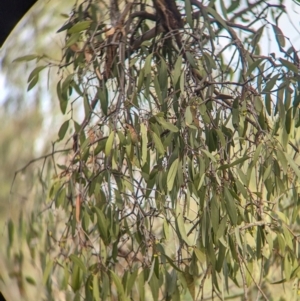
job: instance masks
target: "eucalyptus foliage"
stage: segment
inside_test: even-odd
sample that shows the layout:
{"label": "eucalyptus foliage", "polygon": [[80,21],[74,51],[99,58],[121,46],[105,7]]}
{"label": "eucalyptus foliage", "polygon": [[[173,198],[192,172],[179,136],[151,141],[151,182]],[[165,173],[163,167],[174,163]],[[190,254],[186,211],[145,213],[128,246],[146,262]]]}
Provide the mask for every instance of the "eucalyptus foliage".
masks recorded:
{"label": "eucalyptus foliage", "polygon": [[[143,0],[139,2],[109,2],[91,0],[76,4],[68,20],[58,31],[65,31],[65,44],[62,49],[61,63],[38,64],[28,78],[28,90],[34,87],[42,70],[49,67],[58,69],[60,77],[57,87],[57,96],[61,111],[66,118],[58,133],[58,141],[66,143],[64,160],[53,151],[55,176],[49,189],[46,214],[53,216],[48,239],[49,255],[44,270],[44,281],[51,295],[56,277],[61,284],[61,290],[73,291],[73,300],[203,300],[207,298],[222,299],[237,292],[243,300],[251,299],[250,291],[267,300],[271,296],[270,283],[282,283],[297,280],[300,272],[298,263],[299,229],[299,124],[299,59],[296,50],[277,22],[285,12],[284,3],[271,4],[261,0],[241,6],[239,1],[226,2],[222,1],[201,2],[196,0],[175,1],[171,0]],[[281,56],[262,52],[261,38],[267,32],[276,43]],[[20,60],[43,59],[35,55],[28,55]]]}

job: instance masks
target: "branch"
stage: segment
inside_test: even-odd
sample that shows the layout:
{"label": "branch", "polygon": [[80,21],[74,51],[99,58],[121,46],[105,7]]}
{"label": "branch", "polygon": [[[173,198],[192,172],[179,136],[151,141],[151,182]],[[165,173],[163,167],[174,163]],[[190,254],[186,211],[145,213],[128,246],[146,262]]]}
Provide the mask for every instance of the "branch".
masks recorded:
{"label": "branch", "polygon": [[137,50],[141,45],[144,41],[150,40],[150,39],[155,37],[158,34],[164,31],[164,27],[163,29],[162,25],[158,25],[155,29],[155,27],[151,29],[146,32],[136,40],[133,42],[132,47],[131,45],[132,50]]}
{"label": "branch", "polygon": [[14,184],[14,182],[18,173],[23,172],[27,167],[36,162],[43,159],[46,160],[47,158],[52,156],[57,153],[67,152],[73,149],[70,148],[68,149],[57,150],[45,155],[39,157],[31,160],[24,166],[16,171],[14,174],[14,177],[11,186],[10,193],[12,193],[12,189]]}

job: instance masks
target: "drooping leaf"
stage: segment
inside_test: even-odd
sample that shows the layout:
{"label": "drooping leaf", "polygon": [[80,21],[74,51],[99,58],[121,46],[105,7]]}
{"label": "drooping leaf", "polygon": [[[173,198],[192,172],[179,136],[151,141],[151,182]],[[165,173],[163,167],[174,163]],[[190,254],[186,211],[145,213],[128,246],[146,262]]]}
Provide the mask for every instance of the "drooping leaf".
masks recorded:
{"label": "drooping leaf", "polygon": [[71,254],[69,257],[71,261],[77,265],[82,271],[86,272],[86,267],[85,265],[79,257],[74,254]]}
{"label": "drooping leaf", "polygon": [[281,58],[279,59],[282,64],[289,70],[297,74],[299,71],[298,67],[293,63],[292,63],[289,61],[285,59]]}
{"label": "drooping leaf", "polygon": [[153,140],[156,148],[157,150],[160,155],[160,156],[164,155],[165,152],[164,147],[162,143],[160,138],[156,135],[157,134],[153,132],[152,135]]}
{"label": "drooping leaf", "polygon": [[168,191],[171,191],[173,188],[175,178],[177,173],[179,161],[178,157],[172,164],[168,172],[167,181],[167,185]]}
{"label": "drooping leaf", "polygon": [[70,28],[68,29],[68,33],[71,34],[77,33],[87,29],[88,28],[89,28],[92,22],[93,21],[84,21],[77,23]]}
{"label": "drooping leaf", "polygon": [[59,140],[62,140],[64,138],[69,126],[69,120],[68,120],[64,122],[61,126],[58,133]]}
{"label": "drooping leaf", "polygon": [[106,142],[105,149],[105,155],[108,156],[110,155],[113,145],[115,133],[116,132],[112,131],[109,136]]}
{"label": "drooping leaf", "polygon": [[227,211],[231,221],[233,225],[236,225],[237,223],[237,212],[234,199],[233,198],[229,190],[225,187],[224,188],[225,197],[226,203],[225,201]]}
{"label": "drooping leaf", "polygon": [[30,54],[32,55],[27,55],[16,58],[18,59],[13,60],[13,62],[18,62],[29,61],[39,58],[39,56],[35,54]]}
{"label": "drooping leaf", "polygon": [[185,225],[183,215],[179,204],[177,204],[176,209],[176,223],[179,231],[182,238],[185,242],[186,244],[190,246],[191,244],[192,246],[191,241],[188,237],[186,233]]}
{"label": "drooping leaf", "polygon": [[116,286],[118,296],[118,300],[125,301],[127,301],[127,298],[125,296],[124,288],[123,288],[120,277],[115,273],[111,269],[110,274],[113,281]]}
{"label": "drooping leaf", "polygon": [[285,47],[285,37],[283,33],[280,28],[276,25],[272,24],[272,26],[276,40],[279,47],[279,48],[283,47],[281,48]]}

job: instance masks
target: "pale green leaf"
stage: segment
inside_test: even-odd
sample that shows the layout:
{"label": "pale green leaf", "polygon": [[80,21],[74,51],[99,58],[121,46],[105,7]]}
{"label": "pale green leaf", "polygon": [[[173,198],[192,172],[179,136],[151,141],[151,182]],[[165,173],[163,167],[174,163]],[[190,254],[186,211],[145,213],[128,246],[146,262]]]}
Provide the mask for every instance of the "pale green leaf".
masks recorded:
{"label": "pale green leaf", "polygon": [[69,257],[69,259],[79,267],[80,267],[81,270],[85,272],[87,271],[86,268],[85,264],[83,263],[81,259],[74,254],[71,254]]}
{"label": "pale green leaf", "polygon": [[200,150],[204,153],[205,153],[206,156],[210,159],[211,159],[212,162],[216,162],[216,158],[208,151],[204,149]]}
{"label": "pale green leaf", "polygon": [[282,64],[289,70],[297,74],[298,74],[299,70],[297,66],[293,63],[292,63],[289,61],[282,58],[279,59]]}
{"label": "pale green leaf", "polygon": [[58,133],[59,140],[62,140],[64,138],[69,126],[69,120],[68,120],[64,122],[61,126]]}
{"label": "pale green leaf", "polygon": [[109,136],[106,142],[105,149],[105,155],[108,156],[112,153],[111,152],[113,145],[115,133],[116,132],[112,131]]}
{"label": "pale green leaf", "polygon": [[184,240],[187,245],[191,246],[192,244],[186,233],[185,225],[184,222],[183,215],[179,204],[177,204],[176,207],[176,223],[180,234],[182,239]]}
{"label": "pale green leaf", "polygon": [[67,41],[66,46],[67,47],[71,46],[75,44],[80,39],[81,35],[80,33],[75,33],[71,35]]}
{"label": "pale green leaf", "polygon": [[178,128],[173,124],[169,122],[167,122],[164,118],[160,117],[158,118],[156,118],[161,125],[162,125],[164,129],[170,130],[172,132],[178,132]]}
{"label": "pale green leaf", "polygon": [[39,56],[35,54],[31,54],[33,55],[27,55],[16,58],[18,59],[13,60],[13,62],[16,62],[29,61],[39,58]]}
{"label": "pale green leaf", "polygon": [[157,133],[152,132],[152,136],[155,146],[157,150],[160,155],[160,156],[164,155],[165,152],[164,147],[162,143],[160,138],[155,134]]}
{"label": "pale green leaf", "polygon": [[192,13],[191,1],[189,0],[185,0],[185,11],[187,19],[187,21],[190,27],[193,28],[193,24]]}
{"label": "pale green leaf", "polygon": [[249,158],[250,157],[246,156],[242,158],[240,158],[229,164],[226,164],[219,167],[220,170],[222,170],[230,168],[236,165],[240,164],[249,159]]}
{"label": "pale green leaf", "polygon": [[233,225],[236,225],[237,223],[237,212],[234,199],[233,198],[229,190],[225,187],[224,186],[225,199],[225,203],[227,211],[227,212],[229,215],[231,221]]}
{"label": "pale green leaf", "polygon": [[285,47],[285,38],[283,33],[281,29],[277,26],[273,24],[272,23],[272,27],[275,35],[276,40],[278,44],[279,48],[284,47]]}
{"label": "pale green leaf", "polygon": [[194,251],[197,258],[199,262],[203,264],[204,263],[206,262],[206,254],[199,249],[198,248],[194,248]]}
{"label": "pale green leaf", "polygon": [[173,188],[175,178],[177,173],[179,161],[178,157],[172,164],[168,172],[167,179],[167,185],[168,191],[171,191]]}
{"label": "pale green leaf", "polygon": [[87,29],[88,28],[89,28],[92,22],[93,21],[82,21],[77,23],[69,29],[68,30],[68,34],[72,34],[80,32]]}
{"label": "pale green leaf", "polygon": [[93,296],[95,300],[96,301],[100,301],[99,285],[99,282],[98,275],[93,275]]}
{"label": "pale green leaf", "polygon": [[123,301],[125,301],[126,300],[125,295],[124,289],[121,282],[120,277],[117,275],[111,270],[110,273],[112,279],[116,286],[118,296],[118,300]]}

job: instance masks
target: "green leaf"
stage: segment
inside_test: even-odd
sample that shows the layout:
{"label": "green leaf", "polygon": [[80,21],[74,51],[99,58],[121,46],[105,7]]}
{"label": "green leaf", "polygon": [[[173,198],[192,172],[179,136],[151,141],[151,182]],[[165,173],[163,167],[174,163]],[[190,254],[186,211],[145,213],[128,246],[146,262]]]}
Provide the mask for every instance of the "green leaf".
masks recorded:
{"label": "green leaf", "polygon": [[135,283],[138,273],[138,269],[135,269],[134,271],[130,273],[129,280],[128,278],[127,284],[125,290],[126,288],[126,294],[129,295],[130,295],[131,289],[132,291],[133,286]]}
{"label": "green leaf", "polygon": [[182,55],[178,56],[178,57],[174,66],[174,69],[172,73],[173,75],[173,84],[175,87],[179,79],[181,74],[182,60]]}
{"label": "green leaf", "polygon": [[188,269],[185,269],[184,273],[183,273],[187,286],[188,289],[192,297],[192,300],[195,300],[195,280],[193,276],[189,273]]}
{"label": "green leaf", "polygon": [[263,61],[265,59],[259,59],[255,61],[254,61],[249,67],[246,74],[246,77],[250,76],[254,69],[258,67]]}
{"label": "green leaf", "polygon": [[262,26],[262,27],[258,29],[254,35],[253,35],[251,43],[252,46],[255,47],[259,46],[259,42],[262,36],[265,25]]}
{"label": "green leaf", "polygon": [[290,278],[292,271],[292,264],[289,259],[289,257],[290,257],[288,253],[285,254],[284,263],[284,270],[286,281],[289,281],[290,279]]}
{"label": "green leaf", "polygon": [[197,69],[197,66],[195,62],[194,58],[190,52],[188,51],[186,51],[186,56],[188,61],[192,67],[192,68]]}
{"label": "green leaf", "polygon": [[163,128],[171,131],[172,132],[177,132],[179,131],[177,127],[171,123],[166,121],[165,120],[165,119],[161,117],[157,117],[156,119],[157,119],[159,123],[163,126]]}
{"label": "green leaf", "polygon": [[271,78],[267,83],[265,87],[262,92],[263,93],[270,93],[272,89],[276,83],[277,79],[279,78],[280,74],[277,74]]}
{"label": "green leaf", "polygon": [[216,158],[208,151],[204,149],[200,150],[204,153],[205,153],[206,156],[210,159],[211,159],[212,162],[216,162]]}
{"label": "green leaf", "polygon": [[220,210],[219,205],[220,201],[218,197],[217,199],[217,196],[213,195],[211,199],[211,222],[213,229],[214,233],[216,234],[218,230],[218,228],[220,224]]}
{"label": "green leaf", "polygon": [[158,301],[159,299],[158,300],[159,288],[159,283],[157,277],[153,274],[149,282],[149,286],[150,286],[153,298],[153,301]]}
{"label": "green leaf", "polygon": [[193,120],[192,111],[191,113],[191,108],[192,107],[188,106],[185,111],[185,121],[186,125],[188,125],[192,124]]}
{"label": "green leaf", "polygon": [[39,77],[39,75],[37,75],[33,77],[28,86],[27,91],[29,91],[37,84]]}
{"label": "green leaf", "polygon": [[216,264],[216,270],[219,274],[221,272],[223,265],[226,252],[227,248],[220,242],[219,243],[219,251],[218,258]]}
{"label": "green leaf", "polygon": [[287,172],[288,166],[286,157],[282,151],[278,149],[277,148],[276,153],[277,157],[279,162],[280,162],[280,165],[285,175]]}
{"label": "green leaf", "polygon": [[159,70],[158,77],[160,86],[160,90],[161,88],[163,99],[164,97],[165,99],[168,86],[168,72],[166,63],[162,57],[161,59],[161,63],[159,68],[157,69]]}
{"label": "green leaf", "polygon": [[105,116],[107,116],[108,110],[108,92],[105,85],[104,86],[103,88],[98,88],[98,96],[100,100],[100,102],[101,108]]}
{"label": "green leaf", "polygon": [[227,25],[223,19],[213,8],[208,6],[209,7],[206,7],[208,13],[212,15],[217,21],[221,26],[222,24],[223,29],[227,29],[226,30],[228,29]]}
{"label": "green leaf", "polygon": [[226,6],[225,5],[224,1],[220,1],[220,3],[223,16],[224,14],[225,19],[228,19]]}
{"label": "green leaf", "polygon": [[52,261],[54,260],[48,259],[48,261],[45,269],[43,275],[43,284],[45,285],[47,282],[52,271],[54,262]]}
{"label": "green leaf", "polygon": [[193,24],[192,13],[191,1],[189,0],[185,0],[185,11],[187,19],[187,21],[190,27],[193,28]]}
{"label": "green leaf", "polygon": [[12,219],[10,218],[8,222],[8,232],[9,246],[11,246],[13,242],[14,236],[14,225]]}
{"label": "green leaf", "polygon": [[57,84],[57,95],[59,99],[61,112],[64,114],[65,114],[68,102],[68,98],[66,92],[63,92],[61,86],[61,82],[60,80]]}
{"label": "green leaf", "polygon": [[227,187],[224,187],[225,199],[225,203],[227,212],[233,225],[236,225],[237,223],[237,212],[234,199],[233,198],[230,192]]}
{"label": "green leaf", "polygon": [[164,147],[162,143],[160,138],[155,134],[157,133],[152,132],[152,137],[155,144],[155,146],[157,150],[161,157],[162,156],[163,156],[165,152]]}
{"label": "green leaf", "polygon": [[234,0],[230,2],[230,5],[228,9],[227,8],[227,13],[230,13],[237,9],[240,5],[240,0]]}
{"label": "green leaf", "polygon": [[124,289],[121,282],[120,277],[117,275],[111,270],[110,269],[110,274],[112,279],[116,286],[118,296],[118,300],[123,301],[124,301],[128,298],[125,298],[125,294]]}
{"label": "green leaf", "polygon": [[85,265],[80,258],[75,255],[76,254],[71,254],[69,257],[69,259],[79,267],[80,267],[81,270],[86,273],[87,269],[86,271],[86,267]]}
{"label": "green leaf", "polygon": [[20,57],[16,58],[18,59],[13,60],[13,62],[19,62],[26,61],[30,61],[41,57],[35,54],[30,54],[32,55],[27,55]]}
{"label": "green leaf", "polygon": [[213,71],[210,69],[212,69],[216,70],[217,68],[217,66],[214,59],[207,53],[205,52],[203,52],[203,56],[204,58],[209,71],[209,72]]}
{"label": "green leaf", "polygon": [[61,126],[58,133],[59,141],[63,139],[64,138],[69,126],[69,120],[68,120],[64,122]]}
{"label": "green leaf", "polygon": [[96,301],[100,301],[99,285],[99,282],[98,275],[93,275],[93,296],[95,300]]}
{"label": "green leaf", "polygon": [[252,164],[255,165],[258,159],[262,154],[262,148],[263,144],[261,142],[257,147],[253,156],[253,159]]}
{"label": "green leaf", "polygon": [[106,272],[102,271],[101,272],[102,283],[100,293],[102,301],[103,300],[107,300],[109,298],[107,298],[110,291],[110,282],[109,277]]}
{"label": "green leaf", "polygon": [[68,29],[72,27],[72,22],[68,22],[70,23],[64,24],[59,30],[58,28],[57,33],[61,32]]}
{"label": "green leaf", "polygon": [[151,63],[153,55],[153,53],[149,54],[151,55],[148,55],[145,61],[144,70],[144,77],[148,75],[150,72],[151,74]]}
{"label": "green leaf", "polygon": [[282,58],[279,59],[282,64],[289,70],[297,74],[298,74],[299,71],[297,66],[293,63],[289,62],[289,61]]}
{"label": "green leaf", "polygon": [[32,285],[36,285],[36,281],[31,277],[27,276],[28,277],[25,277],[26,282]]}
{"label": "green leaf", "polygon": [[289,154],[286,154],[286,158],[289,163],[291,167],[294,171],[298,178],[299,180],[300,178],[300,171],[299,167],[295,162],[290,156]]}
{"label": "green leaf", "polygon": [[279,48],[281,48],[285,47],[285,38],[283,34],[283,33],[279,27],[273,24],[272,23],[272,27],[275,35],[276,40],[278,44]]}
{"label": "green leaf", "polygon": [[165,275],[166,281],[165,285],[167,294],[170,296],[175,292],[177,281],[177,275],[175,270],[172,270],[172,271],[170,274],[167,270],[166,273],[166,277]]}
{"label": "green leaf", "polygon": [[242,158],[240,158],[229,164],[226,164],[219,167],[219,170],[222,170],[230,168],[238,164],[242,163],[250,158],[251,157],[246,156]]}
{"label": "green leaf", "polygon": [[182,239],[183,239],[188,246],[191,246],[192,244],[188,237],[187,236],[185,228],[185,226],[182,211],[181,212],[180,206],[178,203],[176,206],[176,224],[177,226]]}
{"label": "green leaf", "polygon": [[264,181],[269,178],[270,174],[272,170],[272,165],[268,165],[268,166],[265,171],[263,177],[263,181]]}
{"label": "green leaf", "polygon": [[162,96],[163,92],[162,94],[161,88],[158,77],[154,77],[154,85],[156,94],[158,98],[160,104],[163,104],[163,100]]}
{"label": "green leaf", "polygon": [[108,242],[108,225],[107,220],[104,214],[100,208],[96,207],[95,208],[97,216],[97,223],[100,234],[100,236],[103,240],[103,241],[106,245]]}
{"label": "green leaf", "polygon": [[108,156],[112,153],[111,152],[113,145],[115,133],[116,132],[112,131],[109,136],[106,142],[105,149],[105,155]]}
{"label": "green leaf", "polygon": [[173,188],[175,178],[177,173],[179,161],[178,157],[172,164],[168,172],[167,179],[167,185],[168,191],[171,191]]}
{"label": "green leaf", "polygon": [[80,289],[81,283],[81,273],[78,265],[75,265],[72,271],[71,282],[71,286],[74,292],[78,291]]}
{"label": "green leaf", "polygon": [[75,33],[71,35],[67,41],[66,46],[67,47],[69,47],[75,44],[80,39],[81,35],[80,33]]}
{"label": "green leaf", "polygon": [[290,107],[286,113],[285,120],[285,127],[288,134],[290,134],[292,122],[292,113],[293,109],[291,106],[291,109]]}
{"label": "green leaf", "polygon": [[197,248],[194,248],[194,252],[199,262],[200,263],[202,264],[206,262],[206,254]]}
{"label": "green leaf", "polygon": [[88,28],[89,28],[92,22],[93,21],[84,21],[77,23],[69,29],[68,30],[68,34],[71,34],[80,32],[87,29]]}
{"label": "green leaf", "polygon": [[31,90],[36,84],[38,82],[39,76],[40,71],[41,71],[47,67],[48,66],[39,66],[35,68],[34,69],[30,74],[27,81],[29,83],[27,91]]}

